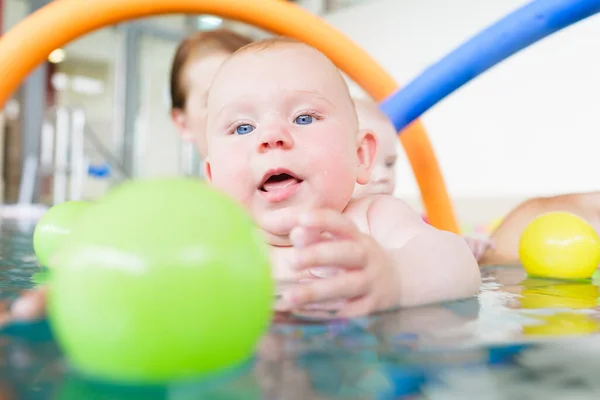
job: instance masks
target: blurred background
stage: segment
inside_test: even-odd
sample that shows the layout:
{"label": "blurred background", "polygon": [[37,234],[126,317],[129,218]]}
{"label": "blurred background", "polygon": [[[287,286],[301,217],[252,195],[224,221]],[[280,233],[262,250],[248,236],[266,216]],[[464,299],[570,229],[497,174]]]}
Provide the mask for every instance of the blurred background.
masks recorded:
{"label": "blurred background", "polygon": [[[0,117],[1,176],[0,193],[4,204],[51,204],[73,198],[93,199],[102,195],[109,187],[127,178],[201,174],[201,162],[192,148],[181,140],[170,118],[169,75],[172,57],[180,40],[193,31],[226,27],[257,38],[269,35],[253,27],[208,15],[177,15],[137,20],[99,30],[50,53],[47,62],[34,71],[7,104]],[[595,173],[600,168],[600,18],[596,15],[534,45],[493,68],[444,100],[422,118],[438,157],[459,217],[466,225],[491,220],[527,197],[600,189]],[[526,0],[297,0],[297,4],[323,17],[368,51],[402,85],[476,33],[523,4]],[[47,0],[0,0],[2,32],[6,32],[30,13],[47,4]],[[399,161],[397,194],[419,208],[419,193],[407,161]],[[350,85],[354,94],[362,93],[359,87]]]}

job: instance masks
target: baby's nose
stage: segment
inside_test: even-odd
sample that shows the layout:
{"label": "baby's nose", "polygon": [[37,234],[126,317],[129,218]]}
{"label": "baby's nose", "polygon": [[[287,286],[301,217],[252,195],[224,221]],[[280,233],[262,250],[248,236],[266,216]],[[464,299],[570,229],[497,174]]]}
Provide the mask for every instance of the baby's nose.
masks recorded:
{"label": "baby's nose", "polygon": [[265,151],[271,149],[277,148],[282,149],[288,149],[292,147],[294,142],[292,136],[287,130],[280,127],[271,127],[273,128],[268,128],[263,131],[260,137],[260,151]]}

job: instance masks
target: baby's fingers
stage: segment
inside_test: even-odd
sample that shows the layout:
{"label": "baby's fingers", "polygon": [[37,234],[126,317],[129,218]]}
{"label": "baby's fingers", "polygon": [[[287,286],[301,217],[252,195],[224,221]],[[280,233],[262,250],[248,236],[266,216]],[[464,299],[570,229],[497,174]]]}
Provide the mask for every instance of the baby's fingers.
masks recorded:
{"label": "baby's fingers", "polygon": [[308,247],[296,250],[295,257],[293,264],[294,269],[301,270],[318,267],[329,266],[340,268],[354,269],[363,268],[367,262],[367,254],[363,247],[356,241],[342,240],[338,241],[329,241],[318,243]]}
{"label": "baby's fingers", "polygon": [[47,286],[43,286],[26,292],[12,304],[10,311],[12,319],[16,321],[30,321],[42,319],[45,315],[48,290]]}
{"label": "baby's fingers", "polygon": [[312,245],[318,242],[326,240],[321,230],[317,229],[299,227],[295,227],[290,233],[290,240],[293,246],[297,248],[301,248]]}
{"label": "baby's fingers", "polygon": [[311,283],[291,288],[283,294],[285,301],[289,303],[293,308],[300,307],[309,304],[335,300],[350,299],[362,296],[366,293],[368,286],[368,282],[362,273],[353,272],[351,273],[342,274],[332,278],[316,280]]}
{"label": "baby's fingers", "polygon": [[469,237],[464,237],[471,250],[474,256],[478,261],[483,255],[487,249],[494,249],[495,245],[492,241],[485,239],[480,239]]}

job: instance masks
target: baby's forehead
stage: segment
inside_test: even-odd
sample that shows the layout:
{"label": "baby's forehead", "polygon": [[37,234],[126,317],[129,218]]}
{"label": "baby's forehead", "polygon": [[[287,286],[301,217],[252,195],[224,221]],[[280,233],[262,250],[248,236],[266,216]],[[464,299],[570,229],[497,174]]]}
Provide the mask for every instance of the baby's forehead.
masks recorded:
{"label": "baby's forehead", "polygon": [[266,48],[251,49],[234,54],[221,66],[212,83],[209,93],[209,97],[218,94],[225,90],[230,93],[237,90],[242,91],[245,86],[253,84],[257,82],[265,84],[277,84],[282,87],[293,86],[311,85],[315,86],[324,85],[327,91],[331,91],[336,85],[336,79],[331,79],[337,74],[343,86],[343,79],[334,65],[323,55],[315,49],[300,43],[285,43]]}
{"label": "baby's forehead", "polygon": [[272,64],[272,59],[288,60],[293,59],[297,61],[305,61],[322,67],[329,66],[335,68],[329,59],[323,54],[314,48],[299,42],[286,42],[273,44],[267,47],[262,47],[259,45],[238,51],[230,56],[226,63],[223,64],[222,69],[225,70],[232,65],[252,63],[253,64],[261,64],[274,68],[278,67],[278,64]]}

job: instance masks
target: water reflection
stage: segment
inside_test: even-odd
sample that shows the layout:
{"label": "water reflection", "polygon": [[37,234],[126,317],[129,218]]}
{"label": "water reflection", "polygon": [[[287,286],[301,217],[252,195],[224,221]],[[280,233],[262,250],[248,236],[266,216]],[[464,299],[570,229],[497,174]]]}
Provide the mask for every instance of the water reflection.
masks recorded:
{"label": "water reflection", "polygon": [[249,371],[249,366],[245,365],[213,379],[169,385],[153,386],[136,386],[110,385],[105,383],[95,382],[72,373],[66,376],[57,388],[54,400],[77,400],[86,399],[109,400],[158,400],[167,399],[180,400],[213,399],[225,400],[229,399],[252,400],[262,399],[262,393],[258,382]]}
{"label": "water reflection", "polygon": [[600,315],[597,302],[600,297],[600,289],[597,282],[592,280],[566,281],[551,279],[529,278],[521,268],[507,268],[497,267],[485,270],[484,276],[485,283],[479,298],[483,308],[479,322],[481,326],[498,328],[495,336],[485,338],[500,341],[537,340],[575,335],[585,335],[600,332]]}

